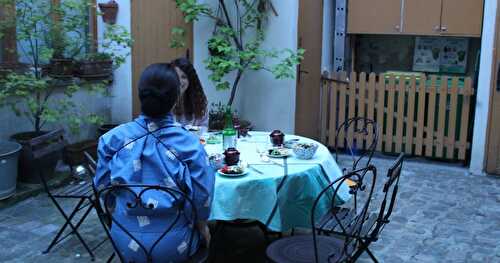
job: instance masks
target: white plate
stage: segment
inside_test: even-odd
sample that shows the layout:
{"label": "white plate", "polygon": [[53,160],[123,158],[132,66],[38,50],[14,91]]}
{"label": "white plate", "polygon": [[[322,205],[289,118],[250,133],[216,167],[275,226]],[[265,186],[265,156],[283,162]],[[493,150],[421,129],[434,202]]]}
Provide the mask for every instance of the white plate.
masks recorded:
{"label": "white plate", "polygon": [[271,158],[283,158],[291,155],[291,153],[289,150],[286,154],[274,155],[272,155],[268,153],[266,155]]}
{"label": "white plate", "polygon": [[221,175],[227,177],[240,177],[245,175],[250,171],[246,170],[242,173],[236,174],[228,174],[221,172],[221,170],[220,168],[217,172]]}

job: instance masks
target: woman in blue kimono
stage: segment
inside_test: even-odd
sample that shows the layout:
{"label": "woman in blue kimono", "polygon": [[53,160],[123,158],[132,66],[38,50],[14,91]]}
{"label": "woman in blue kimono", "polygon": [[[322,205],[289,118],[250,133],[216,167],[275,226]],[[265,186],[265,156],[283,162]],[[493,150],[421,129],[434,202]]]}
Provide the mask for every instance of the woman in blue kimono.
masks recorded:
{"label": "woman in blue kimono", "polygon": [[[107,133],[100,138],[98,149],[98,164],[94,181],[98,189],[117,183],[122,184],[142,184],[167,186],[181,191],[192,199],[197,213],[198,222],[190,222],[189,216],[182,216],[171,231],[154,247],[153,254],[153,262],[182,262],[195,253],[202,242],[208,243],[210,237],[206,223],[209,216],[214,184],[214,171],[210,167],[206,153],[198,138],[176,123],[171,111],[178,99],[180,91],[179,79],[172,64],[153,64],[146,68],[140,77],[139,92],[142,114],[134,121],[121,125]],[[149,249],[173,221],[178,209],[175,200],[163,193],[152,191],[142,196],[142,202],[153,209],[128,208],[126,203],[131,201],[131,194],[120,193],[116,197],[113,217],[122,225],[139,241]],[[111,234],[118,248],[127,261],[142,262],[146,261],[146,257],[139,244],[117,226],[111,225]],[[185,208],[186,215],[193,210]],[[194,236],[191,243],[190,236]]]}

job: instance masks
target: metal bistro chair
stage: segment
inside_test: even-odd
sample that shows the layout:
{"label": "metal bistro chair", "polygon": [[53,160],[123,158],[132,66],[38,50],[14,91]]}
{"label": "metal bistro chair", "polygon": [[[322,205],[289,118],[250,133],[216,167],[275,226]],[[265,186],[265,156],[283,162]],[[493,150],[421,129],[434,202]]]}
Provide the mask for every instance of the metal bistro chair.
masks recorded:
{"label": "metal bistro chair", "polygon": [[[194,226],[197,219],[196,209],[192,200],[182,192],[174,188],[159,185],[125,184],[114,184],[97,191],[97,201],[96,206],[100,207],[99,211],[103,211],[108,218],[102,218],[102,214],[99,216],[107,234],[113,246],[115,253],[108,259],[108,263],[112,261],[116,254],[121,262],[129,262],[124,259],[124,255],[117,245],[117,240],[114,240],[111,234],[111,228],[117,228],[125,233],[130,239],[134,241],[137,249],[143,252],[144,259],[139,262],[168,262],[168,259],[163,259],[153,258],[153,252],[155,248],[160,242],[174,227],[182,216],[188,217],[190,222]],[[111,210],[114,205],[114,197],[128,195],[128,201],[126,204],[127,208],[132,210],[136,209],[146,211],[155,209],[155,205],[144,200],[148,194],[153,192],[160,193],[165,197],[174,199],[173,203],[177,204],[176,211],[173,221],[165,226],[165,231],[149,247],[141,242],[123,225],[123,221],[115,217]],[[208,255],[208,251],[205,247],[200,246],[197,252],[189,258],[187,262],[206,262]],[[192,231],[189,239],[187,243],[188,255],[191,254],[191,245],[196,231]],[[104,222],[109,218],[111,221],[111,225]],[[189,205],[190,209],[186,209],[186,205]]]}
{"label": "metal bistro chair", "polygon": [[341,148],[348,152],[352,159],[352,166],[349,168],[344,168],[344,173],[361,168],[358,166],[362,160],[366,158],[366,162],[361,165],[368,166],[370,163],[377,145],[379,137],[378,125],[375,121],[362,117],[355,117],[347,120],[339,126],[336,132],[335,143],[335,149],[336,161],[338,161],[339,152]]}
{"label": "metal bistro chair", "polygon": [[[363,241],[362,237],[374,220],[369,213],[369,207],[375,187],[376,177],[376,168],[370,164],[370,166],[354,171],[344,175],[328,185],[318,196],[314,202],[311,214],[311,224],[312,234],[308,235],[300,235],[283,238],[272,243],[267,249],[266,253],[268,258],[271,262],[282,263],[337,262],[353,262],[357,257],[357,249],[359,245]],[[333,203],[341,185],[348,179],[355,177],[358,181],[358,189],[366,191],[365,201],[361,209],[354,209],[351,202],[346,203],[340,207],[335,207],[336,213],[333,214],[333,221],[331,225],[335,224],[335,232],[336,236],[324,236],[314,231],[316,223],[315,214],[318,206],[322,198],[328,198]]]}
{"label": "metal bistro chair", "polygon": [[[383,229],[390,221],[389,219],[394,208],[398,191],[399,179],[401,173],[404,160],[404,155],[402,152],[388,171],[386,181],[384,184],[381,192],[383,196],[378,213],[372,213],[368,215],[369,221],[367,224],[364,231],[360,237],[361,240],[358,254],[354,259],[358,257],[365,250],[374,262],[378,262],[374,255],[368,248],[371,243],[377,241],[380,234]],[[332,210],[321,218],[315,225],[315,229],[317,232],[329,235],[334,234],[338,234],[338,228],[340,227],[337,222],[336,218],[343,220],[351,220],[349,219],[353,214],[353,212],[344,208],[332,207]],[[355,188],[352,190],[356,191],[363,190],[362,188]],[[357,195],[353,195],[353,199],[357,198]]]}
{"label": "metal bistro chair", "polygon": [[[39,174],[44,189],[54,204],[57,209],[65,219],[65,223],[61,227],[47,248],[43,253],[49,253],[51,249],[71,235],[74,234],[85,248],[93,261],[95,259],[93,252],[102,242],[95,247],[91,249],[82,237],[78,231],[79,228],[94,207],[92,187],[90,182],[85,180],[77,181],[74,182],[68,186],[55,190],[53,190],[49,187],[48,182],[42,171]],[[59,202],[65,199],[70,199],[77,200],[77,203],[69,213],[65,211]],[[49,153],[51,149],[40,147],[41,148],[33,147],[33,155],[35,159],[39,159]],[[61,130],[58,137],[55,140],[49,147],[57,147],[63,145],[64,141]],[[81,212],[83,212],[82,216],[73,224],[77,214]],[[69,225],[71,231],[63,236],[62,235]]]}

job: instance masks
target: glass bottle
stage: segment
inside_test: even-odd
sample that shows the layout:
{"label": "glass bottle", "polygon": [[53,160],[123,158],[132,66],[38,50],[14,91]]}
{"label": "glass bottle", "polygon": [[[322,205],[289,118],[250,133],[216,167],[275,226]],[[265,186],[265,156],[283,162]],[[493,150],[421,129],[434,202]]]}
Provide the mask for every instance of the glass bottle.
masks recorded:
{"label": "glass bottle", "polygon": [[225,113],[225,127],[223,131],[223,150],[225,150],[229,148],[236,148],[237,135],[237,131],[234,129],[233,122],[233,116],[231,112],[231,109],[228,107]]}

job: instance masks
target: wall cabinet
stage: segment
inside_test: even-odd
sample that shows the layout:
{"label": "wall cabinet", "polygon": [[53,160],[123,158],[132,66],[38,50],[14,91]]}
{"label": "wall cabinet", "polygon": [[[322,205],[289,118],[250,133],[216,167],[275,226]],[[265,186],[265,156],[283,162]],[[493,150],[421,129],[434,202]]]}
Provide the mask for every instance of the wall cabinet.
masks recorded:
{"label": "wall cabinet", "polygon": [[347,13],[348,17],[348,33],[355,34],[396,34],[419,35],[439,35],[479,37],[481,33],[484,0],[349,0]]}
{"label": "wall cabinet", "polygon": [[368,33],[370,34],[375,32],[389,34],[400,33],[401,29],[401,0],[350,0],[348,3],[348,33]]}

